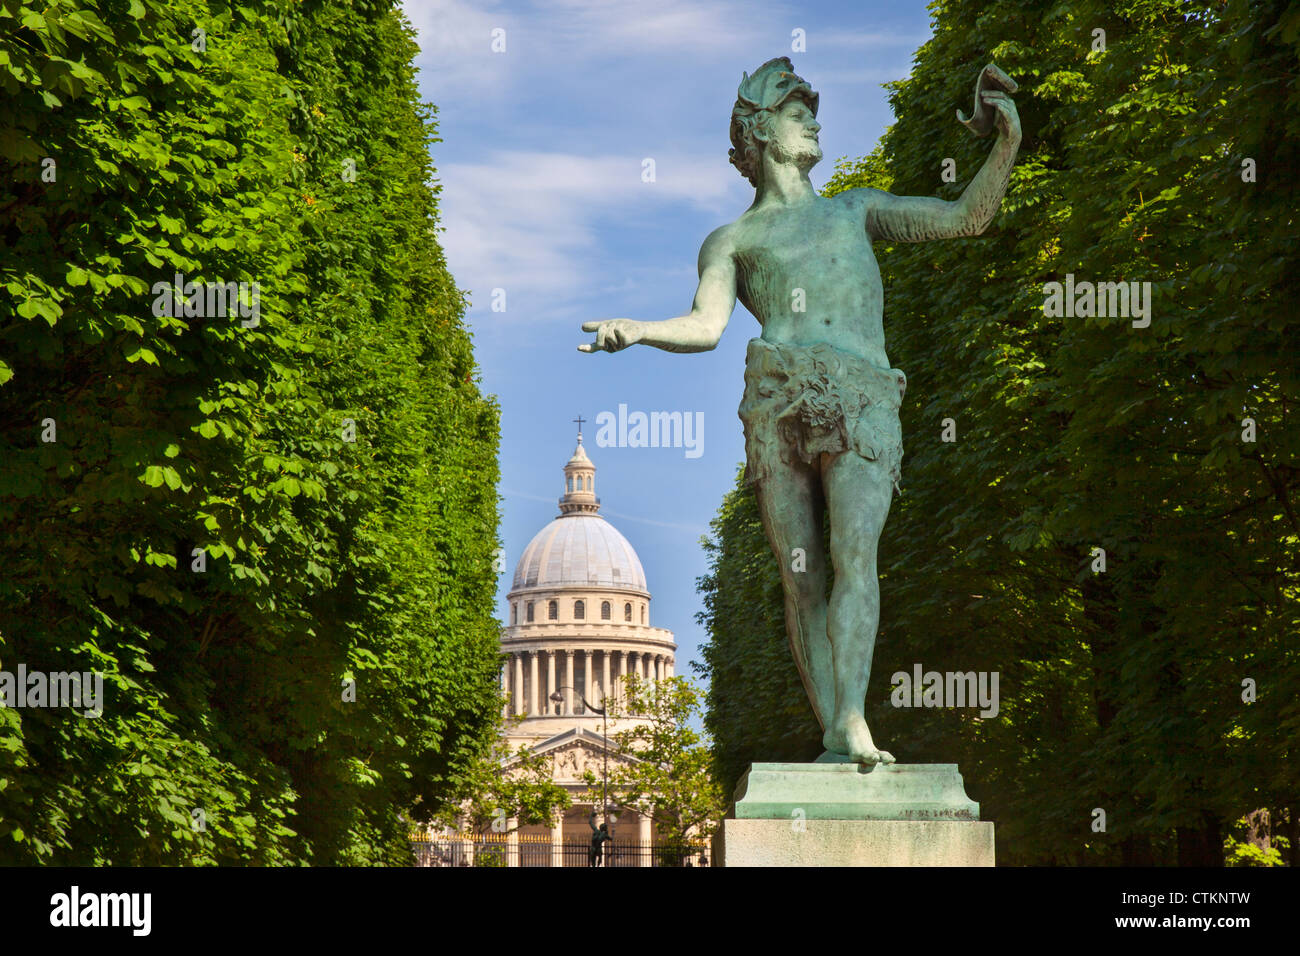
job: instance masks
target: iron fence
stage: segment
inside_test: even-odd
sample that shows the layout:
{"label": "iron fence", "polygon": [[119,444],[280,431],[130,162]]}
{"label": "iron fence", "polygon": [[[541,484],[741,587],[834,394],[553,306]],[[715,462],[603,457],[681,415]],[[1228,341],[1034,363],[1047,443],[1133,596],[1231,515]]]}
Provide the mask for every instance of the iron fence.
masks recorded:
{"label": "iron fence", "polygon": [[[418,867],[491,866],[520,867],[586,867],[592,865],[589,841],[578,838],[569,838],[558,844],[548,836],[528,835],[492,834],[416,836],[410,840]],[[710,866],[710,851],[707,843],[693,842],[686,844],[644,843],[616,839],[604,845],[603,854],[596,865],[615,867],[705,867]]]}

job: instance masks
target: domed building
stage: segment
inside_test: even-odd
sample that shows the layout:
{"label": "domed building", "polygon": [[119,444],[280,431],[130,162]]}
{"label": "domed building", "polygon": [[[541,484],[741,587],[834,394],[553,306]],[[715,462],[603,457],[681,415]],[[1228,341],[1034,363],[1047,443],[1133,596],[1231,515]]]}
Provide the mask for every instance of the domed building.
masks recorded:
{"label": "domed building", "polygon": [[[595,466],[585,452],[579,430],[576,449],[564,467],[564,493],[559,499],[560,513],[531,539],[519,559],[508,596],[508,621],[501,648],[508,657],[502,672],[503,689],[508,696],[507,713],[523,718],[506,735],[511,750],[527,745],[536,753],[551,755],[555,781],[568,789],[576,802],[558,828],[524,827],[518,832],[523,843],[545,839],[557,865],[563,860],[559,845],[589,839],[587,788],[580,775],[589,767],[599,778],[606,747],[601,718],[582,703],[603,708],[607,694],[617,694],[621,676],[634,673],[649,681],[673,676],[676,646],[671,631],[651,626],[651,596],[642,564],[628,540],[600,514],[601,503],[595,488]],[[626,810],[613,825],[617,842],[652,843],[653,821]],[[608,720],[608,735],[639,725],[635,718]],[[611,742],[609,760],[616,761]]]}

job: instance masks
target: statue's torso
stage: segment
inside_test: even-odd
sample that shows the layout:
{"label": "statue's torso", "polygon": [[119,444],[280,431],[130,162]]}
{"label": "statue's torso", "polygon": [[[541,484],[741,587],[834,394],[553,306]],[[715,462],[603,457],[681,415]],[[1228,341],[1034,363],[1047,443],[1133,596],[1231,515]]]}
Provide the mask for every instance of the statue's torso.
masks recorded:
{"label": "statue's torso", "polygon": [[823,343],[864,358],[882,368],[889,368],[882,323],[883,291],[880,274],[864,224],[864,214],[858,202],[818,197],[803,204],[750,210],[730,228],[739,300],[761,321],[763,339],[774,343],[804,345]]}

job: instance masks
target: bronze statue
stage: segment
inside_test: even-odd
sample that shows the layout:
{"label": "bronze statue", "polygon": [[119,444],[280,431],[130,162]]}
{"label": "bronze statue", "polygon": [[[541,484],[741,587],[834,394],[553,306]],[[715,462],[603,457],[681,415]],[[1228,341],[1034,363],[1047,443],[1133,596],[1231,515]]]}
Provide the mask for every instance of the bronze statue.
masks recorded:
{"label": "bronze statue", "polygon": [[[710,233],[699,252],[699,283],[690,313],[656,323],[619,319],[583,323],[597,337],[581,351],[617,351],[638,343],[678,353],[714,349],[739,299],[763,326],[748,347],[744,397],[739,412],[745,428],[748,480],[754,482],[766,533],[782,569],[788,638],[800,675],[822,727],[826,750],[869,766],[895,758],[875,745],[863,714],[879,616],[877,545],[900,474],[902,447],[898,411],[906,385],[904,373],[889,366],[882,323],[883,289],[871,243],[875,239],[904,242],[978,235],[988,227],[1001,201],[1021,138],[1012,80],[991,64],[978,77],[975,114],[963,122],[979,136],[998,130],[992,153],[957,201],[897,196],[871,188],[853,189],[825,199],[810,185],[809,172],[820,159],[818,96],[784,57],[770,60],[741,82],[731,120],[731,161],[756,189],[754,202],[737,220]],[[830,514],[830,556],[823,552],[823,512]],[[831,599],[824,600],[828,556],[835,575]]]}

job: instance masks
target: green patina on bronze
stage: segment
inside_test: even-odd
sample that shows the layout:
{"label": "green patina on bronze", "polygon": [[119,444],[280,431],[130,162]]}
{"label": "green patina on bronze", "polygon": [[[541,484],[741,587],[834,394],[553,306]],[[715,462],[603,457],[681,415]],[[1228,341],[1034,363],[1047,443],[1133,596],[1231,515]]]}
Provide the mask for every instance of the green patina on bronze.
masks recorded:
{"label": "green patina on bronze", "polygon": [[[863,715],[879,616],[877,546],[901,469],[902,447],[898,415],[907,379],[888,362],[883,326],[883,289],[871,241],[906,242],[977,235],[988,227],[1002,198],[1021,139],[1013,80],[991,63],[982,70],[976,84],[974,113],[958,119],[978,136],[998,130],[992,153],[958,200],[896,196],[876,189],[853,189],[825,199],[812,188],[808,173],[823,156],[817,138],[818,96],[782,56],[743,77],[731,119],[731,162],[756,187],[755,201],[737,220],[710,233],[699,252],[699,284],[690,312],[664,321],[604,320],[582,324],[596,339],[578,347],[585,352],[617,351],[638,343],[674,352],[698,352],[715,348],[739,299],[763,326],[748,350],[745,395],[739,411],[746,431],[747,475],[754,482],[767,536],[782,570],[788,638],[803,683],[823,729],[826,750],[867,766],[893,763],[893,756],[875,745]],[[830,513],[830,549],[823,548],[823,516]],[[824,585],[832,567],[835,573],[829,602]]]}
{"label": "green patina on bronze", "polygon": [[729,816],[734,819],[819,820],[861,820],[978,821],[980,805],[968,797],[956,764],[894,764],[869,773],[840,755],[838,763],[824,758],[813,764],[791,763],[754,763],[739,781]]}

